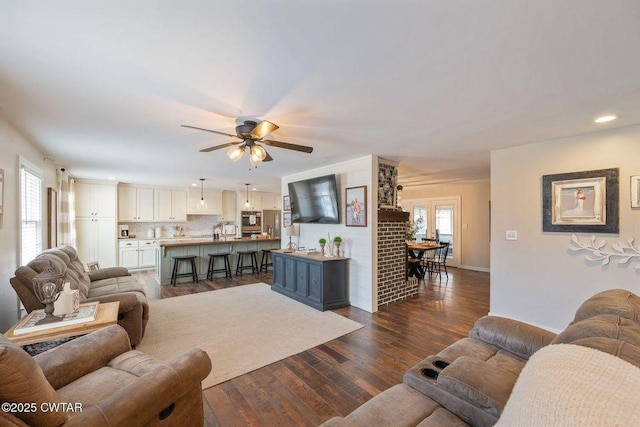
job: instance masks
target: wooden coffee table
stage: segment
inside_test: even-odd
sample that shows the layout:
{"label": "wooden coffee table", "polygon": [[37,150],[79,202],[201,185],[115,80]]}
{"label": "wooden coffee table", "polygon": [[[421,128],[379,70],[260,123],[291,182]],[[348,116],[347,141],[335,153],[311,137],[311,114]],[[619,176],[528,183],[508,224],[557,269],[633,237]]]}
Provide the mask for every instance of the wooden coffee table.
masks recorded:
{"label": "wooden coffee table", "polygon": [[16,335],[14,334],[14,330],[20,321],[11,327],[4,335],[6,338],[20,346],[39,343],[56,339],[87,334],[117,323],[119,302],[111,302],[107,303],[100,303],[94,320],[89,322],[76,324]]}

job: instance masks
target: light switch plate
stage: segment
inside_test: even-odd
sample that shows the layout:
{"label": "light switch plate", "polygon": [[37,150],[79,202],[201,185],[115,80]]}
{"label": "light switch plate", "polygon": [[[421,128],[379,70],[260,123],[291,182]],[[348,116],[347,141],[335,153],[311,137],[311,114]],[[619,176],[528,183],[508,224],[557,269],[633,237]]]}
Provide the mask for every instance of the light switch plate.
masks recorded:
{"label": "light switch plate", "polygon": [[506,230],[505,236],[505,240],[517,240],[517,231],[515,230]]}

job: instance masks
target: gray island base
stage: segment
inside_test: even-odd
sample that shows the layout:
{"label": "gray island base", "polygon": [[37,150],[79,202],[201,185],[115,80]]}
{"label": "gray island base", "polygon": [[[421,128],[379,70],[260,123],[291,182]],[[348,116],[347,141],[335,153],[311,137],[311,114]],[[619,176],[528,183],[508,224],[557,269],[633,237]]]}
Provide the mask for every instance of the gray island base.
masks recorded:
{"label": "gray island base", "polygon": [[[157,241],[160,248],[157,255],[156,272],[156,280],[162,285],[170,284],[173,265],[173,256],[197,255],[196,260],[198,279],[202,280],[206,279],[209,258],[208,254],[230,253],[230,259],[232,274],[235,274],[237,251],[256,250],[258,265],[262,256],[262,249],[277,249],[281,247],[280,238],[265,238],[253,239],[249,238],[222,240],[203,239],[194,238],[192,239],[170,239]],[[184,273],[189,266],[182,262],[178,273]]]}
{"label": "gray island base", "polygon": [[322,311],[349,306],[348,279],[348,258],[338,257],[326,257],[320,254],[308,254],[301,252],[294,252],[283,250],[272,251],[274,265],[273,270],[273,283],[271,289],[286,296]]}

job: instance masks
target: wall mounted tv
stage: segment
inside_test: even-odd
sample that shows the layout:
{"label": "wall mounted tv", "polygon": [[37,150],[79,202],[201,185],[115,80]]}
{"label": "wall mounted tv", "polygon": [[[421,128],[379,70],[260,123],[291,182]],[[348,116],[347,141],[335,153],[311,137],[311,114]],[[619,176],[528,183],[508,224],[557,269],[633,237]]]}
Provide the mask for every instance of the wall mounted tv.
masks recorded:
{"label": "wall mounted tv", "polygon": [[313,223],[336,224],[340,224],[339,213],[338,195],[335,174],[323,176],[290,183],[288,185],[291,207],[291,217],[293,223]]}

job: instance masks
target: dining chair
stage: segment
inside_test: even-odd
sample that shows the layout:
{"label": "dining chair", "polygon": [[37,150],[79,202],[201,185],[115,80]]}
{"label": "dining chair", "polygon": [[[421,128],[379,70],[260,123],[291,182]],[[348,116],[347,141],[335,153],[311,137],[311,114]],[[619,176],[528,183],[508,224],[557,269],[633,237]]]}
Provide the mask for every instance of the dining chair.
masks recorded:
{"label": "dining chair", "polygon": [[444,269],[444,271],[448,280],[448,273],[446,265],[450,243],[448,242],[441,243],[442,247],[436,250],[433,258],[427,258],[428,267],[429,273],[437,273],[441,278],[441,274]]}

